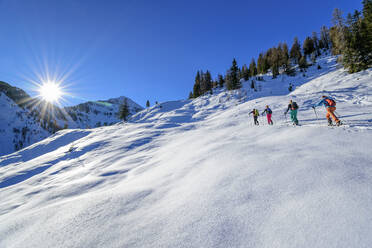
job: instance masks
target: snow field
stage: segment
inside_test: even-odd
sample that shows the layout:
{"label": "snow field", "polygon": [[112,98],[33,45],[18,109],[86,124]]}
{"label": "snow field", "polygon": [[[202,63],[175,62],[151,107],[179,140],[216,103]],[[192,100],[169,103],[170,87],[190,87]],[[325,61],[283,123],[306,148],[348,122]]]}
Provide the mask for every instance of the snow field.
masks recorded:
{"label": "snow field", "polygon": [[[370,151],[372,139],[371,71],[348,75],[336,68],[333,58],[322,58],[322,72],[309,68],[307,78],[299,75],[295,91],[286,96],[288,82],[297,78],[271,80],[267,77],[260,92],[252,92],[247,82],[242,91],[230,92],[217,91],[213,96],[204,96],[192,101],[172,101],[140,112],[128,123],[88,130],[66,130],[16,153],[0,158],[0,247],[338,247],[369,247],[372,242],[372,155]],[[325,92],[336,98],[338,111],[347,125],[335,128],[326,127],[324,108],[317,108],[319,121],[311,108]],[[261,126],[254,126],[252,117],[247,116],[254,106],[261,111],[267,103],[273,110],[274,126],[268,126],[264,117],[259,118]],[[299,121],[304,126],[294,127],[287,123],[283,114],[290,98],[300,104]]]}

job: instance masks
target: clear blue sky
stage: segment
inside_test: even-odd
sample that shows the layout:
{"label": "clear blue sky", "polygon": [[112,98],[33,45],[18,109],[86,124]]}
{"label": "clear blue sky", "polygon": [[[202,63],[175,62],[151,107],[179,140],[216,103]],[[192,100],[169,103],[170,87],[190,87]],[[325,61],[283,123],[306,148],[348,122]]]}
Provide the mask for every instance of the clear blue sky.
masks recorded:
{"label": "clear blue sky", "polygon": [[307,35],[311,35],[312,31],[319,31],[322,25],[330,26],[333,9],[337,7],[347,13],[362,8],[361,0],[315,0],[309,1],[287,0],[261,0],[257,1],[217,0],[211,1],[199,0],[23,0],[0,0],[0,28],[1,32],[0,47],[0,80],[24,89],[31,95],[35,94],[31,80],[36,81],[47,74],[62,79],[74,97],[67,98],[66,106],[89,100],[100,100],[126,95],[143,106],[148,98],[151,103],[186,98],[192,88],[195,74],[198,69],[209,69],[213,76],[225,72],[230,65],[233,57],[237,59],[239,65],[247,64],[261,52],[281,42],[287,42],[290,47],[294,37],[298,36],[302,42]]}

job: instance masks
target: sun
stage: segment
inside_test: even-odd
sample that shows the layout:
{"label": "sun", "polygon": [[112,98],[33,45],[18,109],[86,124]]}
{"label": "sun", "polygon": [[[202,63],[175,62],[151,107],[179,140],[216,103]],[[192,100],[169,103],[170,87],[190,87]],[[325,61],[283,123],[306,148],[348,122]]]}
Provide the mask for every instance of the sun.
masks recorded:
{"label": "sun", "polygon": [[42,84],[39,89],[40,97],[41,95],[42,99],[48,102],[57,102],[61,97],[63,93],[61,89],[57,83],[53,82],[48,82]]}

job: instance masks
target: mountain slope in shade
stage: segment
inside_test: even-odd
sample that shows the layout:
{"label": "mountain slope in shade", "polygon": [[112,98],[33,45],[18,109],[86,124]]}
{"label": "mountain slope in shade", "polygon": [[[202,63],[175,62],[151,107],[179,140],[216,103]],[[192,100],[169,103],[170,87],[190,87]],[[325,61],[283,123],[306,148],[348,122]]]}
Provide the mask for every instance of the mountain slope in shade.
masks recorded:
{"label": "mountain slope in shade", "polygon": [[42,128],[40,124],[34,116],[26,109],[20,107],[11,99],[2,92],[0,92],[0,135],[1,139],[0,144],[0,154],[5,154],[13,152],[36,142],[48,136],[49,132]]}
{"label": "mountain slope in shade", "polygon": [[1,139],[0,144],[0,155],[7,154],[16,151],[47,137],[60,129],[71,128],[90,128],[102,126],[112,125],[121,121],[118,117],[119,108],[126,98],[127,100],[131,116],[144,108],[127,97],[122,97],[101,101],[83,103],[76,106],[61,108],[46,102],[31,97],[21,89],[12,86],[4,82],[0,82],[0,98],[1,104],[0,109],[1,113],[0,124]]}

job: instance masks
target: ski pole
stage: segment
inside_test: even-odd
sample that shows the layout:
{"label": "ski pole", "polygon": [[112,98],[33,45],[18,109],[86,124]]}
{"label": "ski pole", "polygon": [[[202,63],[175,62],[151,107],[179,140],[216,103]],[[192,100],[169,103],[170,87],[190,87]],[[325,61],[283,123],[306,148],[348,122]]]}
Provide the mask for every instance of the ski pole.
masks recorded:
{"label": "ski pole", "polygon": [[317,113],[315,109],[315,107],[313,107],[313,108],[317,121],[319,121],[319,119]]}

